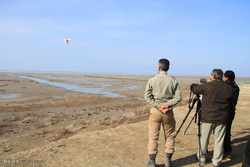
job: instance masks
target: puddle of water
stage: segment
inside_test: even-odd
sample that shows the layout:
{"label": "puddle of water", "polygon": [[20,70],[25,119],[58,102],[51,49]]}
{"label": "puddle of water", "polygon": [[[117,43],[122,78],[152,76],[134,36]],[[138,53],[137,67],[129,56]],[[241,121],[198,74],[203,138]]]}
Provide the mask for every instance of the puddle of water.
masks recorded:
{"label": "puddle of water", "polygon": [[138,85],[131,85],[124,88],[127,89],[136,89],[141,87]]}
{"label": "puddle of water", "polygon": [[55,82],[51,82],[47,80],[36,78],[24,76],[18,76],[22,78],[34,80],[40,83],[43,83],[51,85],[56,87],[60,87],[66,89],[66,90],[70,90],[78,92],[88,93],[93,94],[100,94],[107,97],[126,97],[122,95],[117,93],[107,92],[102,91],[100,88],[88,88],[81,86],[74,85],[62,83]]}
{"label": "puddle of water", "polygon": [[0,94],[0,99],[4,99],[15,98],[22,96],[21,94]]}
{"label": "puddle of water", "polygon": [[143,98],[135,98],[140,101],[145,101],[145,99]]}
{"label": "puddle of water", "polygon": [[[72,82],[81,83],[85,83],[91,85],[92,83],[92,86],[87,86],[93,88],[93,86],[96,90],[96,87],[100,87],[105,88],[113,86],[112,84],[108,83],[103,79],[98,78],[94,78],[88,79],[90,78],[78,79],[66,77],[52,77],[50,76],[47,78],[51,79],[68,81]],[[140,88],[140,86],[136,85],[127,85],[126,87],[125,85],[123,89],[125,90],[129,89],[133,89]],[[54,82],[56,82],[55,80]]]}

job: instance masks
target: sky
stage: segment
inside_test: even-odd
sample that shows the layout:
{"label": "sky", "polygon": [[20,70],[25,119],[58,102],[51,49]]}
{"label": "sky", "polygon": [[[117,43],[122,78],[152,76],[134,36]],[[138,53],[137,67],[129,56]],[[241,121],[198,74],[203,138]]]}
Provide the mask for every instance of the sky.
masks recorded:
{"label": "sky", "polygon": [[[249,63],[250,59],[250,0],[244,0],[52,0],[0,0],[0,71],[23,71],[56,72],[106,73],[121,74],[157,74],[158,59],[167,58],[170,62],[169,75],[176,75],[209,76],[213,68],[219,68],[223,70],[233,70],[237,76],[250,77]],[[73,38],[69,45],[61,38]]]}

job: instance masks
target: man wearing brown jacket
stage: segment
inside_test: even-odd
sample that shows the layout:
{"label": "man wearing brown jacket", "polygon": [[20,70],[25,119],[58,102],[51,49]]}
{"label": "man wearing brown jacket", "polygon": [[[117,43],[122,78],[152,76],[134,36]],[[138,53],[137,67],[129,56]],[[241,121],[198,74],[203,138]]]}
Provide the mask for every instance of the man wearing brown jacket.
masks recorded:
{"label": "man wearing brown jacket", "polygon": [[163,126],[165,141],[165,150],[167,158],[165,165],[165,167],[170,167],[171,163],[171,159],[174,152],[174,143],[175,121],[172,107],[173,108],[176,104],[180,102],[182,98],[180,87],[176,79],[166,74],[169,68],[169,61],[166,59],[160,59],[158,63],[158,75],[154,76],[155,77],[150,78],[147,84],[145,94],[145,99],[152,107],[150,111],[149,121],[149,134],[148,153],[151,159],[146,164],[147,167],[155,167],[155,160],[158,150],[158,139],[161,125]]}
{"label": "man wearing brown jacket", "polygon": [[206,157],[208,144],[211,133],[213,130],[214,138],[214,149],[212,162],[213,162],[214,167],[220,166],[223,156],[223,145],[226,129],[226,125],[230,109],[230,105],[232,98],[232,87],[225,83],[224,83],[222,79],[223,75],[223,71],[220,69],[214,69],[211,74],[211,82],[209,82],[199,85],[195,83],[191,85],[191,91],[196,94],[202,94],[201,113],[201,140],[200,138],[201,145],[200,152],[198,152],[197,157],[201,163],[206,163]]}

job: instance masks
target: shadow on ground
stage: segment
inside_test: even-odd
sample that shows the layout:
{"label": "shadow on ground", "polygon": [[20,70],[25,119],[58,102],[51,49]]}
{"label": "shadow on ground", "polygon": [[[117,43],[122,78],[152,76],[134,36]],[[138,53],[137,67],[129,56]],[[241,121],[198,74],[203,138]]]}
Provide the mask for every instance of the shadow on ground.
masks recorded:
{"label": "shadow on ground", "polygon": [[[226,167],[233,166],[238,164],[241,165],[243,158],[243,152],[245,148],[246,144],[247,141],[249,137],[249,133],[247,131],[247,135],[241,138],[237,138],[233,140],[232,141],[233,145],[234,143],[233,149],[232,160],[230,161],[223,161],[221,165],[221,167]],[[195,156],[197,154],[193,154],[186,157],[175,160],[172,162],[173,166],[174,167],[179,167],[187,165],[196,164],[197,164],[198,167],[198,162],[196,161]],[[213,151],[209,151],[208,157],[209,157],[208,163],[204,165],[200,165],[203,166],[208,166],[211,162],[212,157],[213,153]],[[165,164],[157,164],[156,167],[164,167]],[[238,144],[239,143],[241,144]]]}

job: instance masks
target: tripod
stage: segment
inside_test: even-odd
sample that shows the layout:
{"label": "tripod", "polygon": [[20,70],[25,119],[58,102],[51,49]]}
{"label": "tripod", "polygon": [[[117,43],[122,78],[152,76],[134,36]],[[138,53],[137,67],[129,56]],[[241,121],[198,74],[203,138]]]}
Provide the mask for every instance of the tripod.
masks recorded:
{"label": "tripod", "polygon": [[[189,127],[192,121],[195,119],[195,124],[197,121],[197,117],[198,119],[198,124],[197,122],[198,128],[198,134],[199,144],[198,153],[199,167],[201,166],[200,159],[200,154],[201,144],[200,140],[201,136],[200,126],[201,108],[201,103],[200,96],[198,93],[194,99],[193,99],[191,107],[189,103],[189,110],[181,125],[177,131],[174,137],[175,139],[183,125],[188,117],[193,108],[197,101],[196,112],[189,124],[184,133],[185,134]],[[190,93],[190,97],[191,99],[191,95]],[[191,101],[190,102],[191,104]]]}

